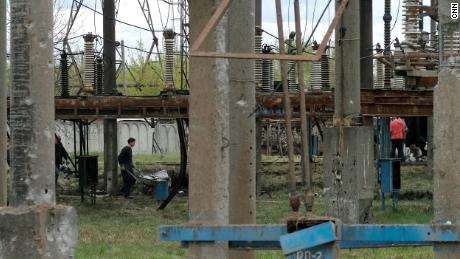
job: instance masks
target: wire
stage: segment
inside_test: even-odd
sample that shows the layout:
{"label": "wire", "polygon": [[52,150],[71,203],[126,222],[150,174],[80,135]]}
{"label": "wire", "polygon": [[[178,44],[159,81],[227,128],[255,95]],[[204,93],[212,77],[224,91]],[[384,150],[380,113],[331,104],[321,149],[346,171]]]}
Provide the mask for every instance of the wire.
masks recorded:
{"label": "wire", "polygon": [[397,13],[394,24],[391,30],[392,31],[393,31],[396,25],[399,18],[400,8],[401,4],[401,0],[399,0],[398,6]]}
{"label": "wire", "polygon": [[[159,14],[160,21],[163,29],[165,28],[162,16],[162,11],[161,13],[160,4],[158,0],[157,2],[157,6]],[[164,0],[162,1],[168,3]]]}
{"label": "wire", "polygon": [[305,3],[306,8],[305,12],[306,12],[305,24],[303,33],[302,38],[302,42],[304,42],[307,28],[308,24],[308,13],[309,9],[308,8],[308,2]]}
{"label": "wire", "polygon": [[[113,19],[115,21],[122,24],[132,27],[142,30],[146,31],[151,32],[151,30],[143,27],[126,22],[117,19]],[[83,0],[73,0],[73,1],[90,10],[104,17],[106,17],[103,13],[87,5],[83,4]],[[158,31],[156,32],[160,32],[162,31]],[[111,19],[113,18],[109,18]]]}
{"label": "wire", "polygon": [[[113,43],[119,44],[119,46],[122,46],[128,49],[134,50],[148,54],[150,53],[152,54],[159,55],[163,55],[166,53],[160,52],[150,52],[148,51],[137,47],[129,46],[125,44],[121,44],[121,43],[117,41],[113,41],[109,40],[110,41]],[[103,40],[104,40],[104,37],[97,35],[97,37]],[[174,55],[180,55],[180,52],[175,52]]]}
{"label": "wire", "polygon": [[82,37],[86,34],[82,34],[80,35],[74,36],[69,38],[65,38],[55,41],[54,44],[59,44],[57,43],[63,42],[67,40],[68,41],[73,40],[80,37]]}
{"label": "wire", "polygon": [[291,32],[290,23],[290,12],[291,4],[291,0],[288,0],[288,13],[287,17],[288,21],[288,27],[289,33]]}
{"label": "wire", "polygon": [[314,7],[312,15],[312,19],[311,23],[312,25],[312,34],[313,36],[313,31],[314,31],[313,27],[315,15],[317,3],[317,0],[315,0],[314,5]]}
{"label": "wire", "polygon": [[[94,33],[97,34],[96,19],[96,12],[93,12],[93,21],[94,29]],[[95,0],[94,10],[97,10],[97,2],[99,2]]]}

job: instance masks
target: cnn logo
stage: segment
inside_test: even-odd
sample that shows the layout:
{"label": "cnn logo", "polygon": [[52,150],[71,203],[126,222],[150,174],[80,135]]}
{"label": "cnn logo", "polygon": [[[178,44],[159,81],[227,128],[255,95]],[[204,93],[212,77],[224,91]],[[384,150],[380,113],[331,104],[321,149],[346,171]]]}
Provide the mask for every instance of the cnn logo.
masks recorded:
{"label": "cnn logo", "polygon": [[459,4],[457,3],[451,3],[451,19],[457,20],[458,18]]}

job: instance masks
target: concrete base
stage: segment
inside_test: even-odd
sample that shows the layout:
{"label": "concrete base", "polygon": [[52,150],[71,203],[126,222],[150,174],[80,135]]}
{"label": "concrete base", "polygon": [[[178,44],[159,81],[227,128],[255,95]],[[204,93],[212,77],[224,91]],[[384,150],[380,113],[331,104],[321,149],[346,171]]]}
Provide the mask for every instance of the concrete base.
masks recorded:
{"label": "concrete base", "polygon": [[0,208],[0,258],[73,258],[78,235],[77,226],[77,216],[74,208],[63,206],[40,205],[30,207],[16,208],[4,207]]}
{"label": "concrete base", "polygon": [[333,128],[325,129],[324,176],[326,215],[338,218],[344,223],[368,223],[371,218],[371,209],[377,177],[374,166],[373,129],[369,127],[345,127],[341,128],[335,127]]}

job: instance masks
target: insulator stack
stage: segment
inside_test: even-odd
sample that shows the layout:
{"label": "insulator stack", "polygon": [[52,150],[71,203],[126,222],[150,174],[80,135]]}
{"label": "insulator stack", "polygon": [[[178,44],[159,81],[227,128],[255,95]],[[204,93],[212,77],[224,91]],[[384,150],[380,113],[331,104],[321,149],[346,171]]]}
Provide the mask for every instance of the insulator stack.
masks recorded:
{"label": "insulator stack", "polygon": [[329,56],[326,50],[322,55],[320,60],[321,64],[321,83],[323,90],[329,89],[330,87],[330,80],[329,61]]}
{"label": "insulator stack", "polygon": [[383,57],[383,55],[382,53],[378,53],[377,55],[377,59],[374,61],[375,63],[374,67],[375,69],[374,88],[384,88],[384,64],[378,60],[378,58]]}
{"label": "insulator stack", "polygon": [[68,61],[67,57],[68,57],[67,53],[64,51],[65,52],[61,53],[60,65],[61,75],[61,96],[64,97],[68,97],[70,96],[69,91],[69,80],[68,65]]}
{"label": "insulator stack", "polygon": [[163,34],[164,38],[165,64],[165,87],[168,88],[174,88],[175,86],[175,38],[176,34],[173,30],[169,29],[165,30]]}
{"label": "insulator stack", "polygon": [[94,91],[95,71],[95,62],[94,57],[95,59],[94,50],[94,39],[97,37],[91,33],[89,33],[83,36],[84,40],[84,81],[83,79],[84,87],[84,91],[87,92],[92,92]]}
{"label": "insulator stack", "polygon": [[[289,92],[297,92],[298,90],[297,75],[297,62],[293,61],[289,61],[287,62],[288,68],[288,88]],[[286,40],[287,46],[287,53],[292,55],[296,55],[297,54],[297,50],[295,40],[296,33],[295,32],[291,32],[287,41]]]}
{"label": "insulator stack", "polygon": [[403,0],[403,33],[405,37],[405,42],[411,45],[416,46],[418,45],[419,39],[421,35],[420,25],[421,19],[418,14],[422,5],[423,5],[422,0]]}
{"label": "insulator stack", "polygon": [[[396,73],[394,72],[401,70],[401,68],[397,66],[393,72],[394,73],[393,75],[392,88],[395,88],[400,89],[405,88],[406,84],[405,83],[405,77],[400,75],[396,75]],[[403,55],[403,51],[401,47],[401,45],[398,39],[396,38],[394,45],[394,56],[398,57]]]}
{"label": "insulator stack", "polygon": [[298,91],[297,74],[297,62],[293,61],[288,61],[288,72],[289,70],[288,77],[288,86],[289,92],[294,92]]}
{"label": "insulator stack", "polygon": [[[273,83],[274,78],[273,73],[273,62],[274,61],[265,59],[263,60],[262,61],[262,90],[268,92],[273,91],[274,88]],[[262,49],[262,53],[267,54],[271,54],[272,48],[268,45],[264,45]]]}
{"label": "insulator stack", "polygon": [[[255,77],[255,81],[256,89],[261,89],[262,87],[262,62],[264,62],[260,59],[256,59],[255,62],[255,72],[254,70]],[[262,53],[262,31],[260,27],[256,27],[255,32],[255,53],[258,54]]]}
{"label": "insulator stack", "polygon": [[95,81],[96,89],[96,94],[98,95],[102,95],[104,94],[103,81],[103,71],[104,69],[103,62],[102,58],[98,57],[96,60],[96,83]]}
{"label": "insulator stack", "polygon": [[[321,72],[322,68],[322,64],[321,60],[317,61],[312,61],[311,78],[311,88],[314,90],[321,90],[322,86],[322,74]],[[319,46],[318,45],[316,41],[314,42],[313,43],[313,49],[315,52],[317,51]]]}
{"label": "insulator stack", "polygon": [[452,33],[454,34],[449,35],[448,33],[443,33],[443,40],[442,44],[444,52],[444,56],[458,56],[460,52],[460,31],[456,31]]}
{"label": "insulator stack", "polygon": [[[392,18],[391,13],[391,0],[385,0],[384,5],[384,18],[383,16],[384,24],[384,52],[383,50],[384,55],[387,60],[390,60],[391,54],[391,22]],[[392,69],[390,66],[385,66],[384,75],[384,86],[385,88],[389,88],[391,87]]]}
{"label": "insulator stack", "polygon": [[394,76],[393,81],[393,87],[391,88],[398,89],[404,89],[406,84],[405,81],[405,77],[403,76]]}

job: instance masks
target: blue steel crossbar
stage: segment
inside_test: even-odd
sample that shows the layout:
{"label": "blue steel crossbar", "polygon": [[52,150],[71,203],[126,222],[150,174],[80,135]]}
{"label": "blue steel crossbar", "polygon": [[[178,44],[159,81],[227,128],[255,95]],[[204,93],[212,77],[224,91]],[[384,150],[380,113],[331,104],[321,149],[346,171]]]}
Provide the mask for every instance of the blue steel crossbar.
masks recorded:
{"label": "blue steel crossbar", "polygon": [[287,234],[286,225],[230,225],[228,226],[160,226],[160,240],[165,241],[205,242],[214,241],[241,241],[245,242],[258,241],[268,241],[266,242],[275,241],[278,243],[280,236]]}
{"label": "blue steel crossbar", "polygon": [[435,225],[415,224],[413,225],[343,225],[342,229],[341,238],[342,241],[351,241],[355,242],[359,241],[366,242],[376,242],[397,243],[402,242],[406,243],[417,242],[459,242],[459,228],[451,224],[447,225],[433,224]]}
{"label": "blue steel crossbar", "polygon": [[[337,233],[342,233],[337,238],[340,248],[344,249],[353,248],[385,247],[402,246],[422,246],[431,245],[435,242],[460,242],[460,228],[455,225],[356,225],[343,224]],[[258,248],[269,247],[273,248],[274,244],[279,243],[281,236],[288,235],[297,235],[287,233],[287,227],[284,225],[230,225],[228,226],[164,226],[160,227],[160,240],[165,241],[201,242],[220,241],[229,241],[239,247],[254,248]],[[306,249],[311,246],[307,242],[304,247]],[[302,242],[301,236],[298,242]]]}
{"label": "blue steel crossbar", "polygon": [[298,251],[312,248],[336,241],[336,231],[334,223],[329,221],[324,223],[307,228],[290,234],[284,235],[280,237],[280,243],[283,251],[285,255],[297,252]]}

